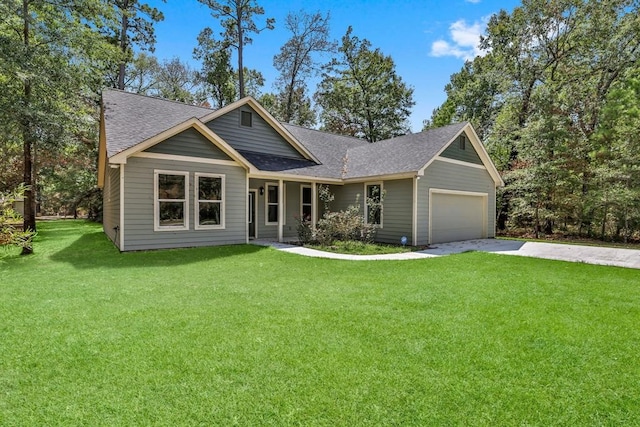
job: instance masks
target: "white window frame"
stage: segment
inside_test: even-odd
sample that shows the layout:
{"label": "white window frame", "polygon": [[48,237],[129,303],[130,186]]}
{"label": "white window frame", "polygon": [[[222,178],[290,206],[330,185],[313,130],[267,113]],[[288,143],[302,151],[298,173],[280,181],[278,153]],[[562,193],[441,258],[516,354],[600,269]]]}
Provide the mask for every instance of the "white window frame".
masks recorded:
{"label": "white window frame", "polygon": [[[269,203],[268,192],[270,186],[273,186],[279,188],[278,182],[264,182],[265,192],[265,225],[278,225],[278,221],[273,222],[269,222],[269,205],[276,205],[280,210],[278,203]],[[282,207],[283,211],[283,224],[286,224],[286,186],[284,183],[282,189],[283,193],[282,195],[283,205]],[[279,212],[278,215],[279,218]]]}
{"label": "white window frame", "polygon": [[[369,218],[368,206],[366,200],[368,197],[368,190],[367,192],[369,186],[379,186],[380,190],[380,197],[382,201],[382,196],[384,192],[383,181],[377,182],[364,182],[364,196],[363,200],[364,206],[363,205],[364,219],[366,224],[369,224]],[[384,208],[384,200],[381,204],[380,213],[380,224],[373,224],[379,228],[383,228]]]}
{"label": "white window frame", "polygon": [[[189,172],[169,170],[154,170],[154,231],[174,231],[189,230]],[[159,195],[158,191],[159,187],[159,175],[179,175],[185,177],[185,184],[184,199],[159,199]],[[160,226],[160,213],[159,206],[160,202],[177,202],[182,201],[184,206],[184,226]]]}
{"label": "white window frame", "polygon": [[[195,229],[198,230],[225,229],[225,174],[200,173],[195,173],[194,194],[194,219]],[[221,200],[203,200],[199,199],[199,177],[221,178]],[[200,225],[199,220],[199,203],[220,203],[220,225]]]}
{"label": "white window frame", "polygon": [[[314,204],[312,186],[310,185],[301,185],[300,188],[300,219],[304,221],[304,218],[303,209],[305,205],[310,207],[310,216],[309,221],[312,221],[313,217],[313,214]],[[309,203],[304,203],[304,189],[309,189],[309,190],[311,194],[311,202]]]}
{"label": "white window frame", "polygon": [[[278,221],[277,218],[275,222],[269,221],[269,205],[275,205],[279,210],[278,200],[274,203],[269,201],[269,187],[276,187],[280,192],[278,183],[268,182],[265,185],[265,225],[277,225]],[[276,218],[280,217],[279,216],[279,211],[276,212]]]}

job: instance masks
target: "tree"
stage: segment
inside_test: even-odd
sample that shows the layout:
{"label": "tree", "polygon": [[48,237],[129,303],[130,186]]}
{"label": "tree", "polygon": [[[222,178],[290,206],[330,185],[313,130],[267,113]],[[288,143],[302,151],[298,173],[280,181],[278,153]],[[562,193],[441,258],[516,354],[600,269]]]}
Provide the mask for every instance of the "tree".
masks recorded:
{"label": "tree", "polygon": [[[90,128],[96,124],[93,118],[96,102],[92,97],[105,70],[96,68],[96,64],[102,64],[112,59],[113,51],[96,29],[109,19],[109,11],[102,8],[103,3],[96,1],[81,2],[24,0],[1,3],[0,14],[4,18],[0,23],[0,47],[2,86],[0,97],[1,130],[16,130],[15,138],[22,145],[23,159],[22,165],[25,200],[24,231],[35,231],[35,195],[37,171],[34,160],[36,153],[84,138]],[[23,247],[23,254],[31,253],[32,247]]]}
{"label": "tree", "polygon": [[[261,97],[261,89],[264,85],[265,80],[264,77],[260,71],[253,69],[249,69],[245,67],[243,71],[244,78],[245,84],[245,96],[251,96],[257,99]],[[237,77],[240,73],[234,72],[234,75]],[[239,93],[240,88],[237,86],[237,93]],[[236,78],[234,81],[239,82],[239,78]]]}
{"label": "tree", "polygon": [[131,62],[134,56],[133,49],[134,45],[143,50],[154,51],[154,45],[156,40],[153,25],[163,20],[164,16],[158,9],[150,6],[146,3],[142,3],[138,0],[109,0],[117,15],[117,25],[113,25],[107,28],[107,32],[110,36],[111,41],[118,46],[120,53],[118,64],[117,76],[115,80],[115,87],[124,91],[126,78],[125,76],[127,64]]}
{"label": "tree", "polygon": [[188,64],[181,62],[177,56],[168,61],[164,61],[158,70],[156,79],[156,95],[163,98],[193,104],[198,104],[202,102],[205,97],[199,87],[198,81],[196,73]]}
{"label": "tree", "polygon": [[608,225],[613,227],[613,234],[617,236],[622,233],[624,242],[628,241],[633,234],[640,229],[640,143],[637,138],[640,133],[640,80],[637,67],[628,71],[623,79],[617,83],[608,95],[602,112],[594,149],[590,156],[595,167],[594,177],[596,182],[594,204],[599,213],[601,226],[600,235],[603,239]]}
{"label": "tree", "polygon": [[349,27],[338,50],[341,58],[332,60],[327,66],[315,97],[316,102],[322,107],[321,118],[324,130],[362,138],[373,142],[409,133],[408,121],[411,107],[415,104],[412,97],[413,89],[407,86],[395,72],[395,65],[391,57],[383,55],[379,49],[372,50],[370,42],[365,39],[361,40],[352,34],[352,27]]}
{"label": "tree", "polygon": [[285,26],[292,34],[291,38],[281,47],[279,54],[275,55],[273,60],[274,66],[280,73],[276,83],[279,100],[277,110],[273,112],[283,121],[304,126],[310,126],[315,124],[315,118],[311,116],[310,99],[306,93],[307,88],[306,81],[318,67],[313,57],[314,53],[335,51],[335,44],[329,41],[329,14],[323,17],[321,13],[309,14],[301,10],[298,14],[288,13],[285,22]]}
{"label": "tree", "polygon": [[134,56],[131,62],[127,63],[124,75],[126,76],[124,90],[131,92],[147,95],[151,95],[157,87],[157,80],[161,66],[155,56],[148,54],[144,52],[140,52]]}
{"label": "tree", "polygon": [[196,73],[200,82],[204,85],[205,93],[213,102],[214,107],[220,108],[234,101],[236,97],[236,90],[234,82],[234,71],[230,63],[231,55],[230,48],[224,42],[215,40],[212,29],[207,27],[201,31],[197,38],[198,44],[193,53],[194,58],[202,62],[202,69]]}
{"label": "tree", "polygon": [[[594,224],[601,220],[600,236],[604,238],[604,225],[623,215],[615,209],[622,208],[614,199],[623,193],[619,179],[612,174],[612,162],[603,162],[602,141],[607,140],[613,147],[618,138],[604,139],[603,126],[614,126],[614,120],[603,123],[603,107],[613,102],[608,95],[631,70],[636,70],[640,55],[640,30],[637,19],[639,4],[631,0],[615,0],[607,3],[566,0],[554,2],[528,0],[511,12],[501,11],[490,19],[481,46],[488,53],[467,63],[459,73],[454,74],[446,88],[448,99],[436,110],[427,124],[441,125],[460,120],[469,120],[476,126],[507,185],[500,195],[498,206],[498,229],[505,229],[508,225],[532,227],[535,232],[552,233],[558,225],[563,228],[572,227],[580,234],[592,235]],[[626,120],[631,120],[624,113],[618,112]]]}
{"label": "tree", "polygon": [[237,50],[237,63],[239,94],[240,99],[245,96],[245,81],[243,60],[244,46],[253,42],[249,34],[254,33],[259,33],[265,29],[274,29],[275,18],[267,18],[264,28],[258,28],[254,20],[254,15],[262,15],[265,13],[263,7],[257,5],[255,0],[226,0],[222,2],[214,0],[197,0],[201,3],[209,7],[212,11],[212,16],[217,19],[222,18],[221,24],[224,29],[222,34],[227,45],[233,47]]}

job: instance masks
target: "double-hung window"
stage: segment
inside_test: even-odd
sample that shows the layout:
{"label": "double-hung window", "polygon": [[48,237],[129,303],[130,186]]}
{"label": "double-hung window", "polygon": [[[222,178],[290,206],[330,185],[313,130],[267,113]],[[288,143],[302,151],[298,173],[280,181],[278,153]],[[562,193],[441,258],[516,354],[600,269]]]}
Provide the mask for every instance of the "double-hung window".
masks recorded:
{"label": "double-hung window", "polygon": [[154,229],[157,231],[186,230],[189,228],[188,219],[188,201],[189,175],[187,172],[165,171],[158,170],[154,172]]}
{"label": "double-hung window", "polygon": [[195,229],[221,229],[225,227],[224,203],[224,195],[225,179],[224,175],[197,173],[195,175]]}
{"label": "double-hung window", "polygon": [[312,217],[312,188],[309,186],[301,186],[301,210],[300,214],[303,221],[311,221]]}
{"label": "double-hung window", "polygon": [[278,209],[279,211],[278,196],[279,188],[277,184],[266,184],[266,224],[269,225],[277,224],[278,222],[279,214]]}
{"label": "double-hung window", "polygon": [[371,184],[365,184],[365,192],[366,196],[365,203],[365,222],[369,224],[374,224],[382,227],[382,216],[383,212],[382,205],[382,183],[373,183]]}

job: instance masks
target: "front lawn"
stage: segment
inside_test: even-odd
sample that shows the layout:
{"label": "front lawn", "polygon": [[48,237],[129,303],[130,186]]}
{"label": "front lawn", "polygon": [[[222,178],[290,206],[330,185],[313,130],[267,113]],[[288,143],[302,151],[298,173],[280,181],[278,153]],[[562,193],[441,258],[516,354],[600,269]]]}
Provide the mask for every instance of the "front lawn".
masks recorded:
{"label": "front lawn", "polygon": [[640,270],[475,253],[411,261],[348,261],[308,258],[250,245],[120,254],[105,238],[99,226],[77,221],[41,222],[33,256],[19,257],[14,249],[0,253],[0,425],[168,425],[305,425],[340,426],[391,425],[638,425],[640,401]]}

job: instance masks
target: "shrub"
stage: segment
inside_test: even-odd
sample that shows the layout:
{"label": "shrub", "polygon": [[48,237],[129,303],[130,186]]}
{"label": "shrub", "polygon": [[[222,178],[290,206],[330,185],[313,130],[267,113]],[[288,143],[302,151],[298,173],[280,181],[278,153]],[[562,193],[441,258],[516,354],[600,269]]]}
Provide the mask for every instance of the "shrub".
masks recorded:
{"label": "shrub", "polygon": [[32,242],[35,235],[35,231],[22,231],[17,224],[22,222],[22,218],[20,214],[13,209],[13,203],[22,197],[26,188],[22,185],[15,190],[6,194],[0,193],[0,246],[16,246],[32,250]]}
{"label": "shrub", "polygon": [[330,211],[330,204],[334,199],[334,195],[329,191],[329,187],[321,184],[318,188],[318,197],[324,204],[325,212],[317,224],[314,231],[312,225],[309,221],[298,221],[298,236],[301,243],[306,243],[315,242],[324,246],[330,246],[336,241],[357,241],[371,243],[375,237],[376,225],[366,223],[363,215],[360,211],[360,206],[357,199],[355,205],[351,205],[345,210],[334,212]]}

